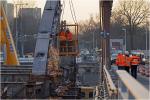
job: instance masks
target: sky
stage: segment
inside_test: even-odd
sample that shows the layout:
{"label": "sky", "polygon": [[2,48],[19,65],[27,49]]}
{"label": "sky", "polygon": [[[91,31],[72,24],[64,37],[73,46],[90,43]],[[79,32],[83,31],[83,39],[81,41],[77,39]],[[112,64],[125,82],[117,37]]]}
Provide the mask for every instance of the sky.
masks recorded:
{"label": "sky", "polygon": [[[72,1],[74,5],[76,17],[78,22],[82,21],[80,20],[84,21],[88,19],[89,19],[90,15],[94,15],[92,16],[99,14],[99,0],[72,0]],[[67,20],[69,22],[73,22],[73,20],[71,14],[69,2],[69,0],[60,0],[65,2],[65,7],[63,16],[63,20]],[[46,0],[34,0],[35,2],[35,7],[38,7],[43,9],[45,5]],[[17,1],[19,0],[6,0],[9,2]],[[118,0],[114,0],[113,4],[116,5],[116,4]],[[31,1],[29,0],[23,0],[26,1]],[[146,0],[149,1],[150,3],[150,0]]]}
{"label": "sky", "polygon": [[[77,21],[86,20],[91,16],[89,15],[95,15],[99,13],[99,0],[72,0],[74,5],[76,15]],[[73,20],[71,14],[69,3],[69,0],[64,0],[65,2],[65,6],[63,19],[65,20],[65,19],[69,21],[69,22],[73,22]],[[45,3],[46,0],[35,0],[36,2],[35,6],[36,4],[36,6],[42,8],[43,10]],[[8,2],[12,2],[16,0],[7,0]]]}

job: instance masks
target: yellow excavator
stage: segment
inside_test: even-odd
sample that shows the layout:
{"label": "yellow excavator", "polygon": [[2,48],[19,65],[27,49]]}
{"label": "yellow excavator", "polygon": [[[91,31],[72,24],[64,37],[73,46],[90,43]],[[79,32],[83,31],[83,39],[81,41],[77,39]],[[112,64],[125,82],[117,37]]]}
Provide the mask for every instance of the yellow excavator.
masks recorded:
{"label": "yellow excavator", "polygon": [[[3,52],[4,54],[4,63],[2,64],[7,65],[20,65],[19,62],[16,51],[13,39],[9,25],[6,15],[4,8],[1,4],[0,7],[0,45],[1,49],[0,52]],[[1,57],[2,59],[2,56]]]}

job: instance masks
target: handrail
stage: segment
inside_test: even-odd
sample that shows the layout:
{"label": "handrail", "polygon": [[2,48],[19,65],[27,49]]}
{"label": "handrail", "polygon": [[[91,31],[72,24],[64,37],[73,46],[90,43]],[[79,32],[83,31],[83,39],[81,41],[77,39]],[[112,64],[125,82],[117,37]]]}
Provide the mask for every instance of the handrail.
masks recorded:
{"label": "handrail", "polygon": [[113,82],[111,77],[108,71],[104,65],[104,76],[106,80],[106,83],[109,83],[107,84],[108,86],[109,92],[108,90],[110,96],[111,94],[112,96],[112,91],[113,93],[117,93],[117,89]]}
{"label": "handrail", "polygon": [[116,71],[120,79],[124,84],[128,90],[134,97],[136,99],[148,99],[149,97],[149,91],[135,79],[125,71],[123,70],[118,70]]}
{"label": "handrail", "polygon": [[28,82],[0,82],[0,84],[26,84]]}

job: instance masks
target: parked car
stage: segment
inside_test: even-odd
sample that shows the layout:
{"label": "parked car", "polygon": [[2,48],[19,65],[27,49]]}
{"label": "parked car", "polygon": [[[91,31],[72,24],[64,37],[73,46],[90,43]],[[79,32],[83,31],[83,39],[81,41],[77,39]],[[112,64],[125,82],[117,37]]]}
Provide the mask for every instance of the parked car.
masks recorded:
{"label": "parked car", "polygon": [[144,66],[140,66],[139,69],[139,73],[142,73],[140,74],[145,75],[145,67]]}
{"label": "parked car", "polygon": [[116,61],[117,55],[119,54],[112,54],[111,57],[111,65],[115,63]]}

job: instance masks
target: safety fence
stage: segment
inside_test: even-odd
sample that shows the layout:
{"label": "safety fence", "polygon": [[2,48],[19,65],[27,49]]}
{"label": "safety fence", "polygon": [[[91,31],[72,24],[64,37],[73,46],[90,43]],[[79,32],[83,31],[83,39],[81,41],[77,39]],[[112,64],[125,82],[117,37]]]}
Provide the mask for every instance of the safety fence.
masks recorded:
{"label": "safety fence", "polygon": [[108,92],[108,95],[109,99],[115,99],[117,96],[117,89],[112,79],[110,74],[106,68],[106,66],[104,66],[104,85]]}
{"label": "safety fence", "polygon": [[112,79],[110,74],[106,68],[107,67],[103,66],[103,83],[102,81],[100,85],[96,87],[95,92],[96,90],[95,100],[102,99],[117,99],[117,93],[118,95],[117,90],[117,89]]}
{"label": "safety fence", "polygon": [[96,86],[95,93],[96,91],[95,96],[95,100],[102,99],[148,99],[149,97],[150,92],[141,84],[128,73],[126,71],[122,70],[116,70],[115,74],[116,80],[114,80],[109,70],[104,66],[103,69],[103,82],[98,86]]}

